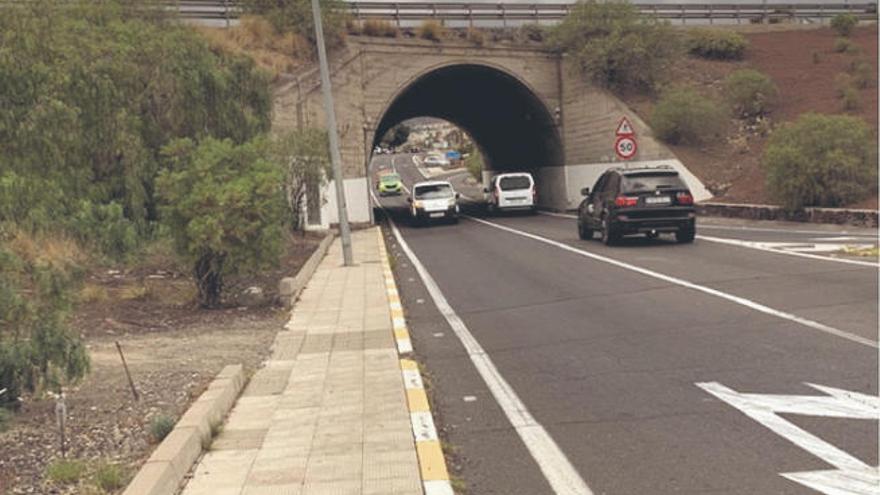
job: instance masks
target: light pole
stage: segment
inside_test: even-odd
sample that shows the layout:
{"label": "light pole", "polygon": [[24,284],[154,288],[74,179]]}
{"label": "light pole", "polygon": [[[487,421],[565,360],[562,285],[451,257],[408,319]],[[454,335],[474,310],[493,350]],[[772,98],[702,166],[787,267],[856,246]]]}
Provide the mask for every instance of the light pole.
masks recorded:
{"label": "light pole", "polygon": [[344,187],[334,107],[325,46],[319,0],[311,0],[315,29],[323,96],[327,121],[331,162],[335,185],[338,215],[338,220],[343,251],[344,266],[353,266],[350,229],[348,222]]}

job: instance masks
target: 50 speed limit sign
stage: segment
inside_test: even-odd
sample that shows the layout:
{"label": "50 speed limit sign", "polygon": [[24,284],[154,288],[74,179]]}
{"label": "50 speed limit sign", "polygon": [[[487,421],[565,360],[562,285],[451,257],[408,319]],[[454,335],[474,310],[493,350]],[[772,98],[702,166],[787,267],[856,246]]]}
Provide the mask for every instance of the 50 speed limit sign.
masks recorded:
{"label": "50 speed limit sign", "polygon": [[615,151],[620,158],[624,160],[628,160],[634,157],[637,151],[637,144],[635,138],[632,136],[619,136],[614,143]]}

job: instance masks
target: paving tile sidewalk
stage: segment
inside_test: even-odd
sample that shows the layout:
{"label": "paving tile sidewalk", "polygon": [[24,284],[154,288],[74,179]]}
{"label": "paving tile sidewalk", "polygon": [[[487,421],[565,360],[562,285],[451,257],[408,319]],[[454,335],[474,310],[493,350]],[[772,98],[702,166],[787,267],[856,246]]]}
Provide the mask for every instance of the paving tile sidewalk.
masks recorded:
{"label": "paving tile sidewalk", "polygon": [[277,335],[269,361],[252,378],[208,452],[198,464],[182,495],[350,495],[415,495],[423,492],[404,385],[392,330],[392,320],[381,261],[380,236],[375,228],[353,233],[354,267],[343,268],[340,242],[337,238],[295,305],[290,322]]}

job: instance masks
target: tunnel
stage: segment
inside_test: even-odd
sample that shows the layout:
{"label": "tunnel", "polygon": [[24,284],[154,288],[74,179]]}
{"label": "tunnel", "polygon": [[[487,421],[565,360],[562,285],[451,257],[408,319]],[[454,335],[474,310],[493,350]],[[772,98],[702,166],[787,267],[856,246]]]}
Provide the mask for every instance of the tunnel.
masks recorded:
{"label": "tunnel", "polygon": [[551,111],[530,88],[504,71],[488,66],[472,64],[460,64],[435,69],[417,78],[399,93],[389,105],[377,126],[373,146],[377,145],[387,131],[405,120],[416,117],[435,117],[451,122],[467,132],[482,152],[486,168],[495,172],[533,170],[540,167],[564,165],[562,143]]}

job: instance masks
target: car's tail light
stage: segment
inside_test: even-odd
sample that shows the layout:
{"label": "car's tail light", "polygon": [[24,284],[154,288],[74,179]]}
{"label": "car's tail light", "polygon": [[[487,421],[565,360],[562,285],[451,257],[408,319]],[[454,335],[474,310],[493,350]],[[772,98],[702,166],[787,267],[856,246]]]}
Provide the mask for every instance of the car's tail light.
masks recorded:
{"label": "car's tail light", "polygon": [[681,205],[693,205],[693,198],[691,194],[686,192],[680,192],[676,194],[677,203]]}
{"label": "car's tail light", "polygon": [[638,197],[624,196],[617,196],[615,199],[615,205],[619,207],[632,207],[637,205],[638,201]]}

